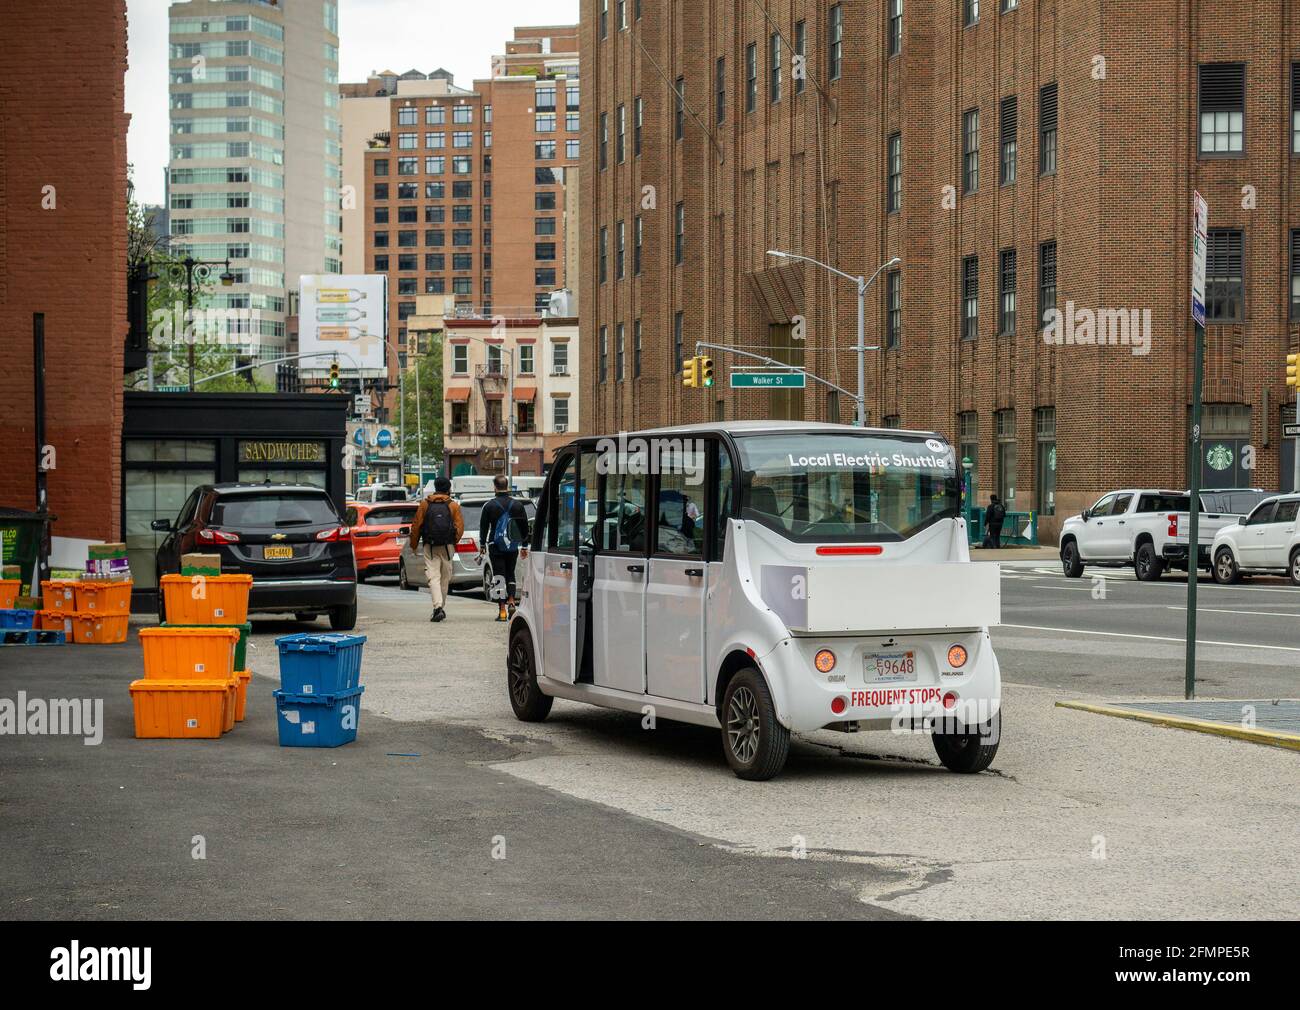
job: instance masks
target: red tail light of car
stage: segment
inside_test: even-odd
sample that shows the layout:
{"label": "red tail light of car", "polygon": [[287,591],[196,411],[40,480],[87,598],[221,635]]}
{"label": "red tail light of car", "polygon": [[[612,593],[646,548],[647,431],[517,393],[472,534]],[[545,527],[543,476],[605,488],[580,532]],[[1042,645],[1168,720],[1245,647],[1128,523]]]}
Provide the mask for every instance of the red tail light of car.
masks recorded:
{"label": "red tail light of car", "polygon": [[320,531],[316,535],[316,540],[325,542],[350,541],[352,536],[350,527],[343,526]]}
{"label": "red tail light of car", "polygon": [[204,543],[215,544],[225,544],[240,543],[240,538],[238,534],[210,528],[201,528],[197,533],[198,540]]}
{"label": "red tail light of car", "polygon": [[1176,537],[1178,533],[1178,516],[1175,512],[1167,515],[1168,525],[1167,535],[1171,537]]}
{"label": "red tail light of car", "polygon": [[457,553],[477,553],[477,542],[472,538],[467,537],[460,540],[456,545],[456,549]]}

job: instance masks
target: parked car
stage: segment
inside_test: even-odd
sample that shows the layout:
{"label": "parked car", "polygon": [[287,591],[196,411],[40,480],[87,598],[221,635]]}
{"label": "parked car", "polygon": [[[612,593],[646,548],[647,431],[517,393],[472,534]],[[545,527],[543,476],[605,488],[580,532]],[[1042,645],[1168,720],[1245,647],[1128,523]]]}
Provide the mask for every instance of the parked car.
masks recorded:
{"label": "parked car", "polygon": [[[479,529],[483,507],[491,498],[478,495],[460,499],[459,503],[464,519],[464,535],[456,546],[450,588],[454,590],[481,589],[486,596],[493,577],[490,560],[485,556],[481,564],[478,560],[479,545]],[[399,566],[399,584],[403,589],[414,590],[428,585],[423,556],[411,550],[409,543],[402,548]],[[524,500],[524,506],[530,525],[536,514],[536,508],[532,501]]]}
{"label": "parked car", "polygon": [[354,500],[358,503],[404,502],[411,500],[411,489],[402,484],[394,483],[377,483],[362,486],[357,490]]}
{"label": "parked car", "polygon": [[[1166,568],[1190,569],[1190,495],[1186,490],[1126,489],[1107,493],[1091,507],[1063,522],[1059,538],[1060,555],[1064,574],[1074,579],[1082,575],[1085,564],[1107,567],[1133,567],[1139,581],[1157,581]],[[1219,530],[1240,520],[1241,514],[1216,512],[1213,507],[1226,504],[1251,492],[1246,489],[1208,491],[1201,494],[1196,567],[1210,570],[1211,544]]]}
{"label": "parked car", "polygon": [[[168,533],[156,552],[157,575],[179,574],[184,553],[219,554],[222,574],[245,573],[254,576],[249,601],[249,613],[292,613],[301,621],[327,613],[333,630],[349,630],[355,626],[357,573],[351,533],[328,494],[321,488],[306,484],[226,483],[201,485],[191,493],[175,519],[159,518],[150,523],[153,530]],[[160,621],[167,619],[161,591],[157,610]]]}
{"label": "parked car", "polygon": [[364,582],[368,576],[398,574],[400,554],[410,532],[410,526],[418,506],[415,502],[374,504],[359,503],[350,506],[345,510],[344,521],[352,530],[358,582]]}
{"label": "parked car", "polygon": [[1300,524],[1296,521],[1300,511],[1300,494],[1288,494],[1268,498],[1257,506],[1243,521],[1224,527],[1214,537],[1212,549],[1214,579],[1221,584],[1235,584],[1245,575],[1256,573],[1287,573],[1294,585],[1300,586]]}

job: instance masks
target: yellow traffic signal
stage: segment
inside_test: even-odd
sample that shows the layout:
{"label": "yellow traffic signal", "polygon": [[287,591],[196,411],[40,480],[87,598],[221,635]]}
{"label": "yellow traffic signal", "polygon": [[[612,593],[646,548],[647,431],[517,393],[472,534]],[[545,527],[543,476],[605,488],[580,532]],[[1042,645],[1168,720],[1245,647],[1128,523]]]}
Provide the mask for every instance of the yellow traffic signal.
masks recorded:
{"label": "yellow traffic signal", "polygon": [[699,359],[696,357],[692,357],[683,361],[682,378],[682,383],[684,387],[696,388],[698,385],[699,374],[698,369]]}
{"label": "yellow traffic signal", "polygon": [[706,356],[700,358],[699,377],[701,384],[705,387],[712,387],[714,383],[714,363],[712,358]]}
{"label": "yellow traffic signal", "polygon": [[1297,373],[1300,366],[1300,354],[1296,353],[1291,353],[1287,355],[1286,382],[1288,386],[1297,386],[1300,381],[1300,377]]}
{"label": "yellow traffic signal", "polygon": [[339,363],[336,361],[331,363],[329,373],[329,384],[330,388],[336,389],[340,386]]}

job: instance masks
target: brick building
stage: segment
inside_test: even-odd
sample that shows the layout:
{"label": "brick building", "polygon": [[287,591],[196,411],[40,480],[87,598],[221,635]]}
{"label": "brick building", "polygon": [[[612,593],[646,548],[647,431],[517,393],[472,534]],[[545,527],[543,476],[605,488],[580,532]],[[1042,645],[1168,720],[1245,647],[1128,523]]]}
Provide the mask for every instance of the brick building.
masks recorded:
{"label": "brick building", "polygon": [[[367,143],[359,208],[364,220],[364,272],[389,274],[391,340],[401,355],[408,346],[408,322],[415,314],[418,294],[453,298],[452,315],[469,318],[538,316],[548,308],[552,292],[572,284],[566,268],[566,172],[579,161],[577,26],[518,27],[504,54],[493,57],[492,76],[461,89],[448,74],[393,76],[386,127],[367,138],[345,138],[345,144]],[[344,85],[344,103],[374,99],[376,89]]]}
{"label": "brick building", "polygon": [[[45,314],[46,440],[56,451],[56,468],[48,474],[49,507],[58,517],[55,536],[114,541],[120,537],[123,356],[127,325],[127,115],[123,107],[127,48],[125,0],[86,5],[78,0],[53,0],[39,5],[11,4],[5,7],[5,44],[0,50],[0,319],[5,335],[5,396],[0,399],[0,506],[34,508],[36,455],[33,434],[33,314]],[[52,137],[78,137],[76,157]]]}
{"label": "brick building", "polygon": [[715,353],[720,384],[712,390],[681,389],[679,364],[699,340],[746,347],[804,366],[848,390],[856,389],[856,286],[821,269],[765,255],[770,248],[811,257],[857,276],[899,256],[867,293],[866,334],[868,423],[941,430],[972,459],[979,498],[997,490],[1017,508],[1043,512],[1042,535],[1107,489],[1128,484],[1185,485],[1192,328],[1188,311],[1192,192],[1206,195],[1210,222],[1204,479],[1207,484],[1289,487],[1293,441],[1281,438],[1283,412],[1293,417],[1294,397],[1284,384],[1284,358],[1300,339],[1300,50],[1296,3],[1253,6],[1230,18],[1209,3],[1102,4],[1097,0],[962,0],[956,3],[709,0],[698,4],[582,0],[581,49],[584,77],[580,314],[587,367],[581,428],[588,432],[719,418],[781,416],[850,421],[853,399],[818,386],[781,394],[726,388],[731,356]]}

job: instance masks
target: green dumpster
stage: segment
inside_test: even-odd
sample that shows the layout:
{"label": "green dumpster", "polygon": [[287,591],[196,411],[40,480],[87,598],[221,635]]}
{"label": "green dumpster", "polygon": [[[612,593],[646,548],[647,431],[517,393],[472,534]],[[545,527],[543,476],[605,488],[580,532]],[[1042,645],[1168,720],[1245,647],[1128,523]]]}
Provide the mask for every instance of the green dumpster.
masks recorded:
{"label": "green dumpster", "polygon": [[48,524],[54,517],[45,512],[34,512],[8,507],[0,507],[0,564],[7,566],[17,566],[20,570],[19,578],[23,585],[20,595],[39,596],[39,586],[32,586],[37,559],[42,539],[47,535]]}

